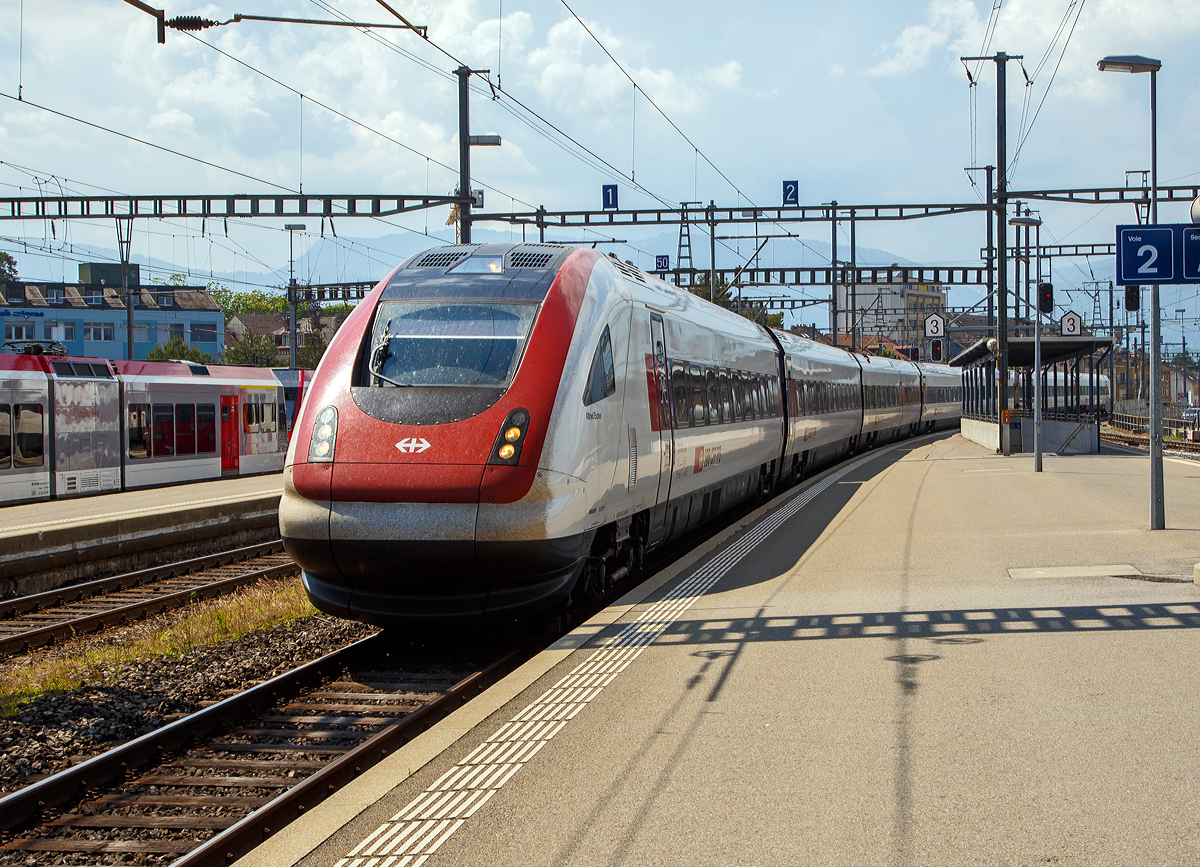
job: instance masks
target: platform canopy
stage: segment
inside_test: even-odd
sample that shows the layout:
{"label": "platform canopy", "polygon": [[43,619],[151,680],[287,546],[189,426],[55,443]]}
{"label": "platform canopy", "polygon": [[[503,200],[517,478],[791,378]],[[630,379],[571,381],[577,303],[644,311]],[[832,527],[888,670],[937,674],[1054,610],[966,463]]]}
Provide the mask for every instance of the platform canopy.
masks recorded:
{"label": "platform canopy", "polygon": [[[1112,348],[1112,338],[1092,335],[1066,337],[1055,335],[1043,335],[1041,339],[1041,358],[1043,366],[1055,363],[1090,356]],[[1008,342],[1008,365],[1010,369],[1032,368],[1034,363],[1034,336],[1022,337],[1009,337]],[[987,337],[979,340],[948,362],[951,366],[969,367],[995,355],[987,347]]]}

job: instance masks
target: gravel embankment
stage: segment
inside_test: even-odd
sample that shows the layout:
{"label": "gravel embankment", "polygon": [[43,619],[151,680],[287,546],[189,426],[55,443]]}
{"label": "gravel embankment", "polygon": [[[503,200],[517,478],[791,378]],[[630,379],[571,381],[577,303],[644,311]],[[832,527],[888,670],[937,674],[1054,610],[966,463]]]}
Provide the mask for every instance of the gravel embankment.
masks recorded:
{"label": "gravel embankment", "polygon": [[[79,689],[27,704],[16,716],[0,719],[0,793],[8,792],[152,730],[175,717],[198,710],[202,702],[215,701],[248,688],[374,632],[373,627],[316,614],[266,630],[252,632],[231,643],[197,648],[177,656],[158,657],[120,666],[115,672],[107,672],[107,680],[120,686],[85,685]],[[121,639],[119,633],[109,633],[91,640],[108,645]],[[77,651],[81,643],[73,642],[64,648]]]}

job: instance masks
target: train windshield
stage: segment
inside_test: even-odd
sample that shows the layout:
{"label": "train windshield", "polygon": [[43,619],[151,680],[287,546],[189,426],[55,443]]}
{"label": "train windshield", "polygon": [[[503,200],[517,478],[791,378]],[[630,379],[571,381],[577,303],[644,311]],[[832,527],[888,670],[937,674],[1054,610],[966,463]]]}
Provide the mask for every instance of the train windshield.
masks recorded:
{"label": "train windshield", "polygon": [[511,381],[522,356],[525,342],[536,316],[538,305],[509,303],[406,301],[381,303],[371,344],[370,368],[372,384],[388,386],[475,386],[504,387]]}

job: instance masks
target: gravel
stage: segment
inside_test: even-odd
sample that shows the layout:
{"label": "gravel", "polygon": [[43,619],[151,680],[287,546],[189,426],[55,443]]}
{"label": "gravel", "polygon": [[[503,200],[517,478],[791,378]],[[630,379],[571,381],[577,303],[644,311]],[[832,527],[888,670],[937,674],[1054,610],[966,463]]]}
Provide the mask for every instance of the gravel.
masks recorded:
{"label": "gravel", "polygon": [[[229,644],[196,648],[181,655],[152,658],[121,666],[109,680],[121,686],[84,685],[79,689],[26,704],[16,716],[0,719],[0,793],[6,793],[150,731],[181,715],[197,711],[204,702],[213,702],[243,690],[377,631],[371,627],[318,614],[264,630],[252,632]],[[95,641],[107,643],[120,639],[118,633],[107,633]],[[78,650],[79,642],[72,642],[69,649]]]}

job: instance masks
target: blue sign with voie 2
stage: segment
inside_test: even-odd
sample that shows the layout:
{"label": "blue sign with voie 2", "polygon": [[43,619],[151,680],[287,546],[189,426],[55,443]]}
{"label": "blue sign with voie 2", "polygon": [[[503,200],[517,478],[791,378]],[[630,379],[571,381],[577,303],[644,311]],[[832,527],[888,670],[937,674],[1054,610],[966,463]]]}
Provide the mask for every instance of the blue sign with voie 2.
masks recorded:
{"label": "blue sign with voie 2", "polygon": [[1200,283],[1200,226],[1189,224],[1118,226],[1116,247],[1117,263],[1116,282],[1120,285],[1136,285]]}

